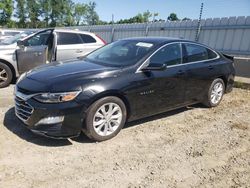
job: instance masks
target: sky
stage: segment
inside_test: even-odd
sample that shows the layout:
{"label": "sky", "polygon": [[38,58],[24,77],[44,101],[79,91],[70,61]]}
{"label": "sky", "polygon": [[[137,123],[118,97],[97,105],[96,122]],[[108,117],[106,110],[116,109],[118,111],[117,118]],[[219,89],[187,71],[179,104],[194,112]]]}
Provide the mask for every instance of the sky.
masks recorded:
{"label": "sky", "polygon": [[[178,18],[182,18],[187,17],[193,19],[198,19],[200,10],[200,6],[203,1],[204,5],[202,18],[208,18],[236,16],[250,16],[250,0],[91,0],[96,2],[97,6],[96,10],[101,20],[108,21],[112,21],[112,14],[114,14],[114,20],[116,21],[121,19],[128,18],[132,17],[139,13],[142,13],[148,10],[153,13],[159,13],[159,16],[155,19],[167,19],[168,15],[173,12],[177,14]],[[74,0],[74,2],[86,3],[90,1],[86,0]]]}

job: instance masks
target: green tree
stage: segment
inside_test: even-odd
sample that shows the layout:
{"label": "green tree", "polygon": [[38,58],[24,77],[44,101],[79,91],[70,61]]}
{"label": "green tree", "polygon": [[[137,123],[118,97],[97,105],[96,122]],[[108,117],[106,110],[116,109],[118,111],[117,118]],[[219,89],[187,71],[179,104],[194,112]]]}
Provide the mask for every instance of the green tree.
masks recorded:
{"label": "green tree", "polygon": [[14,2],[11,0],[0,0],[0,25],[3,26],[13,27],[13,22],[11,20],[12,15],[14,8]]}
{"label": "green tree", "polygon": [[168,17],[167,19],[170,21],[178,21],[179,20],[177,16],[177,14],[173,13],[171,13]]}
{"label": "green tree", "polygon": [[40,22],[39,18],[41,14],[40,4],[39,1],[35,0],[27,0],[27,5],[28,15],[29,21],[30,19],[29,27],[36,28],[39,26]]}
{"label": "green tree", "polygon": [[143,22],[149,22],[149,19],[154,15],[148,10],[142,14],[143,20]]}
{"label": "green tree", "polygon": [[[117,22],[118,23],[120,24],[125,23],[142,23],[149,22],[149,20],[153,15],[152,13],[147,10],[147,11],[141,14],[142,13],[140,13],[133,17],[128,19],[122,19]],[[154,15],[158,15],[158,13],[154,13]]]}
{"label": "green tree", "polygon": [[51,10],[51,1],[53,0],[40,0],[40,5],[41,5],[40,9],[41,13],[41,16],[43,20],[43,25],[44,27],[48,27],[49,25]]}
{"label": "green tree", "polygon": [[75,24],[74,12],[75,8],[75,4],[70,0],[66,0],[64,4],[63,19],[63,25],[66,26],[74,26]]}
{"label": "green tree", "polygon": [[73,10],[74,4],[71,0],[51,0],[50,7],[51,5],[50,20],[50,24],[48,24],[52,27],[61,26],[67,25],[65,26],[73,25],[74,21],[72,10]]}
{"label": "green tree", "polygon": [[99,21],[99,17],[95,9],[96,9],[96,3],[94,2],[89,2],[89,4],[87,6],[87,12],[85,17],[86,19],[87,24],[90,25],[97,25]]}
{"label": "green tree", "polygon": [[192,19],[186,17],[181,20],[183,21],[187,21]]}
{"label": "green tree", "polygon": [[57,26],[60,24],[56,22],[60,19],[61,9],[63,8],[62,4],[62,0],[51,0],[50,7],[51,5],[50,21],[51,19],[50,26],[53,27]]}
{"label": "green tree", "polygon": [[16,0],[16,6],[15,11],[16,9],[14,16],[18,19],[17,24],[18,27],[21,28],[25,28],[26,26],[26,17],[27,19],[26,10],[26,1],[24,0]]}
{"label": "green tree", "polygon": [[78,26],[82,23],[84,19],[86,14],[87,14],[88,8],[86,4],[82,3],[77,3],[75,6],[74,15],[76,23],[77,27]]}

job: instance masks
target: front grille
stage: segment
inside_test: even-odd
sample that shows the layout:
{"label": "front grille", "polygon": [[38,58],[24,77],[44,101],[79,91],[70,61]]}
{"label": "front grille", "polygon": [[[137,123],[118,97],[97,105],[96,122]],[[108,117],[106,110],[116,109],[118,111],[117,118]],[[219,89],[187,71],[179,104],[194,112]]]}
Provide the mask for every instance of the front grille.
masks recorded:
{"label": "front grille", "polygon": [[27,121],[31,115],[33,111],[33,107],[29,105],[26,101],[21,98],[17,96],[15,98],[15,111],[17,116],[24,121]]}

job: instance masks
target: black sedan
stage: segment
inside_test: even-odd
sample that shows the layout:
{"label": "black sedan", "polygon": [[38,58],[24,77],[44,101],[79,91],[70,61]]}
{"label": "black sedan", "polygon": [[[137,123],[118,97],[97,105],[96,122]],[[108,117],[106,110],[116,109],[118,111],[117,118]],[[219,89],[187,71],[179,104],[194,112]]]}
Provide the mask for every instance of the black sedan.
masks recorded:
{"label": "black sedan", "polygon": [[192,104],[202,103],[209,107],[216,107],[222,99],[223,94],[232,90],[235,72],[232,57],[220,53],[204,45],[186,40],[167,38],[152,38],[136,38],[120,40],[105,46],[80,59],[61,63],[59,62],[36,68],[20,77],[15,88],[15,111],[18,118],[30,129],[35,133],[54,138],[66,138],[78,136],[82,130],[90,138],[97,141],[103,141],[111,138],[118,134],[126,122],[150,116]]}

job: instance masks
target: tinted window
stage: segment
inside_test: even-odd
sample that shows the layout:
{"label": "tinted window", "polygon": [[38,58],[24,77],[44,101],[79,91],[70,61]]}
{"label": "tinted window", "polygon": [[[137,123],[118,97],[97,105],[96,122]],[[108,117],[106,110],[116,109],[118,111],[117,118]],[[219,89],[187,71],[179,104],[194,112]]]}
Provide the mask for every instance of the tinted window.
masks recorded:
{"label": "tinted window", "polygon": [[83,42],[86,43],[95,43],[96,41],[92,36],[85,34],[80,34],[80,36]]}
{"label": "tinted window", "polygon": [[191,44],[185,44],[186,52],[187,55],[185,56],[184,61],[185,63],[199,61],[205,60],[212,59],[218,56],[212,51],[211,50],[199,45]]}
{"label": "tinted window", "polygon": [[218,57],[217,56],[217,54],[212,51],[213,50],[207,49],[208,53],[208,58],[211,59]]}
{"label": "tinted window", "polygon": [[169,66],[179,64],[181,63],[181,53],[180,44],[171,44],[164,47],[157,52],[152,56],[150,60],[150,64],[167,64],[167,66]]}
{"label": "tinted window", "polygon": [[79,35],[75,33],[74,33],[58,32],[57,35],[58,45],[68,45],[77,44],[81,44],[83,43]]}

